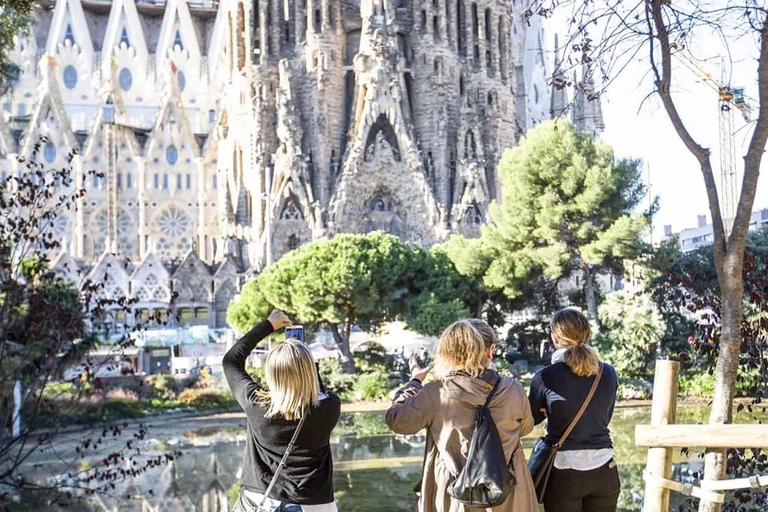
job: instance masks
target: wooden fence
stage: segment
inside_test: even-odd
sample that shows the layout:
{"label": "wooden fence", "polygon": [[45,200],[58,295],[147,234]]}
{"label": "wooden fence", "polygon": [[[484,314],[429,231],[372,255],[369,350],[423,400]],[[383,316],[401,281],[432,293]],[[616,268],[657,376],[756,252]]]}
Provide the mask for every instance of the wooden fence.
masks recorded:
{"label": "wooden fence", "polygon": [[717,481],[702,481],[699,487],[688,484],[682,484],[671,480],[671,472],[673,449],[684,447],[723,448],[768,448],[768,425],[749,424],[695,425],[676,425],[679,362],[658,360],[656,364],[650,425],[637,425],[635,431],[635,442],[637,446],[648,447],[647,462],[645,474],[646,482],[644,504],[644,512],[668,512],[670,491],[675,491],[717,503],[723,503],[723,491],[743,488],[768,486],[768,476],[755,476],[751,478]]}

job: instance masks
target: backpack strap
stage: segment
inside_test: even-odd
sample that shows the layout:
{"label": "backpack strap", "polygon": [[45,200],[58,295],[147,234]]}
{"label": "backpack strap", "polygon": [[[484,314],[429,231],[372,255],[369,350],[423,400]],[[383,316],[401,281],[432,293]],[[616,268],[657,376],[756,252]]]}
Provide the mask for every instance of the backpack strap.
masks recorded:
{"label": "backpack strap", "polygon": [[501,380],[501,376],[499,376],[493,386],[489,394],[483,407],[487,409],[500,384]]}
{"label": "backpack strap", "polygon": [[591,388],[580,409],[569,425],[557,444],[558,448],[562,447],[564,443],[586,410],[594,395],[601,379],[603,368],[603,363],[599,363],[598,370]]}

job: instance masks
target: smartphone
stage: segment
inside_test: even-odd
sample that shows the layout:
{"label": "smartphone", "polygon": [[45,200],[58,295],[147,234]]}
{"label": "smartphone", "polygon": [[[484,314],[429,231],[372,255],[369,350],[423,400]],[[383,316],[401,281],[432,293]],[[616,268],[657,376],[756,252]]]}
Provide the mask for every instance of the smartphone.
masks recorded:
{"label": "smartphone", "polygon": [[285,339],[297,339],[303,343],[305,342],[304,329],[303,325],[292,325],[285,328]]}

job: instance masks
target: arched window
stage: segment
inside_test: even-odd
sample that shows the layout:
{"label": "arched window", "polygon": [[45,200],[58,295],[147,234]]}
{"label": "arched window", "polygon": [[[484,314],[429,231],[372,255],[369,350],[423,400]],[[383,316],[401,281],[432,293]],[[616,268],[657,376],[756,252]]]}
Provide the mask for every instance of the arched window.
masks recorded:
{"label": "arched window", "polygon": [[295,235],[290,235],[287,242],[288,250],[291,251],[295,250],[299,248],[300,244],[298,237]]}
{"label": "arched window", "polygon": [[184,72],[178,69],[177,74],[177,81],[180,91],[184,92],[186,85],[186,80]]}
{"label": "arched window", "polygon": [[49,163],[54,163],[56,156],[56,146],[50,141],[45,144],[44,150],[44,156],[45,160]]}
{"label": "arched window", "polygon": [[375,212],[391,212],[393,209],[393,199],[388,195],[377,195],[370,201],[369,206],[370,211]]}
{"label": "arched window", "polygon": [[166,150],[166,160],[169,165],[175,165],[178,160],[178,152],[177,148],[173,145],[169,145]]}
{"label": "arched window", "polygon": [[65,86],[69,89],[73,89],[76,87],[78,80],[78,76],[76,68],[72,64],[65,67],[63,74],[63,79]]}
{"label": "arched window", "polygon": [[119,73],[118,78],[120,88],[124,91],[128,92],[132,87],[132,74],[128,68],[122,68]]}

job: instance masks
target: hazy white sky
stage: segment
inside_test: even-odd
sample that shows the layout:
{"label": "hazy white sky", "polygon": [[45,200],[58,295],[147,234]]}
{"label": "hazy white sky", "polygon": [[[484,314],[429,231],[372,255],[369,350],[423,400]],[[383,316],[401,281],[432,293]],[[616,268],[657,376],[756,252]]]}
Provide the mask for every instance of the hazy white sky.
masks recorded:
{"label": "hazy white sky", "polygon": [[[659,197],[661,209],[654,220],[654,240],[659,240],[665,224],[672,225],[674,232],[696,225],[698,214],[705,214],[711,220],[703,179],[698,163],[685,147],[674,130],[657,96],[646,98],[652,90],[652,83],[648,71],[647,51],[624,70],[609,87],[602,99],[602,105],[606,128],[602,138],[613,146],[617,156],[641,158],[649,170],[652,195]],[[673,78],[675,97],[681,116],[700,145],[711,148],[713,166],[719,172],[719,111],[717,93],[701,81],[692,71],[678,63],[675,67]],[[746,96],[751,97],[753,109],[757,108],[757,57],[759,49],[754,39],[747,37],[730,43],[733,65],[725,66],[732,72],[731,85],[745,88]],[[721,57],[725,52],[717,37],[699,37],[698,47],[691,48],[692,53],[702,59],[708,59],[702,65],[716,77],[721,78]],[[736,118],[737,166],[741,166],[752,133],[738,112]],[[754,209],[768,207],[768,165],[764,165],[758,188]],[[546,23],[550,49],[554,48],[554,31],[566,32],[565,24],[556,17]],[[743,174],[739,168],[739,184]]]}

